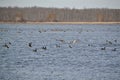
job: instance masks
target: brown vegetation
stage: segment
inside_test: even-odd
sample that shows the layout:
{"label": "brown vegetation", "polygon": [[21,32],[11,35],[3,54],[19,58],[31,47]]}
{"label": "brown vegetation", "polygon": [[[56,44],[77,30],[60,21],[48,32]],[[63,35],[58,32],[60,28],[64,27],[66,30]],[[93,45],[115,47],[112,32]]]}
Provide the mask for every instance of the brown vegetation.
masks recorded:
{"label": "brown vegetation", "polygon": [[0,10],[0,22],[120,22],[120,9],[72,9],[64,8],[60,9],[54,8],[44,8],[38,7],[24,8],[20,8],[16,7],[12,8],[11,7],[5,8],[6,7],[1,7]]}

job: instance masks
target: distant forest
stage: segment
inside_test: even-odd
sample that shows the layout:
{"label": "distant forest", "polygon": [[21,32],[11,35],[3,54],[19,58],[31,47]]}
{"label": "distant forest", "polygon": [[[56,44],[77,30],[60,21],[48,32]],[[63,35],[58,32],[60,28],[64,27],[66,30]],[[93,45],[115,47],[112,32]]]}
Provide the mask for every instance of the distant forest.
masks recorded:
{"label": "distant forest", "polygon": [[27,21],[32,22],[120,22],[120,9],[77,9],[61,8],[62,9],[56,8],[50,8],[34,7],[27,7],[23,8],[13,7],[15,8],[7,7],[0,7],[0,21],[5,22],[29,22]]}

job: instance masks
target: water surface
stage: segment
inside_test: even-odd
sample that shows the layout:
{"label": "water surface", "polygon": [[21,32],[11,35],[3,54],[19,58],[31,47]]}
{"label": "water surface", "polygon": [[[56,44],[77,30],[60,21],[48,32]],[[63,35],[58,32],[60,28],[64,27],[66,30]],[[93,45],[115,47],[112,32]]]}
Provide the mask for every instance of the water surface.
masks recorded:
{"label": "water surface", "polygon": [[[0,80],[120,80],[120,25],[115,24],[113,25],[59,25],[31,24],[0,24]],[[33,43],[31,45],[32,47],[29,46],[29,43]],[[44,48],[42,47],[46,47],[46,49]]]}

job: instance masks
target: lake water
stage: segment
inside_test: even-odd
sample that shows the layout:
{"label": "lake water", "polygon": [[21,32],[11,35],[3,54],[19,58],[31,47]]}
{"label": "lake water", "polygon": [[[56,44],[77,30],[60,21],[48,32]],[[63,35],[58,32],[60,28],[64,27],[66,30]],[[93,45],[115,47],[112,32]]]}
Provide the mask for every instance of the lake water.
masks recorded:
{"label": "lake water", "polygon": [[0,80],[120,80],[120,26],[119,24],[109,25],[58,25],[50,24],[52,25],[42,24],[0,24]]}

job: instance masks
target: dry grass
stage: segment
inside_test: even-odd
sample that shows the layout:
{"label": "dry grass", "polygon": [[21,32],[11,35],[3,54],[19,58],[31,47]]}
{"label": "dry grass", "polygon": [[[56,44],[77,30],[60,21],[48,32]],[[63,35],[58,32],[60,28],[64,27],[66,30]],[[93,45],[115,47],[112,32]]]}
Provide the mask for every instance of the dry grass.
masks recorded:
{"label": "dry grass", "polygon": [[[120,22],[26,22],[25,23],[32,24],[120,24]],[[0,23],[14,23],[12,24],[17,23],[23,23],[25,22],[1,22]]]}

